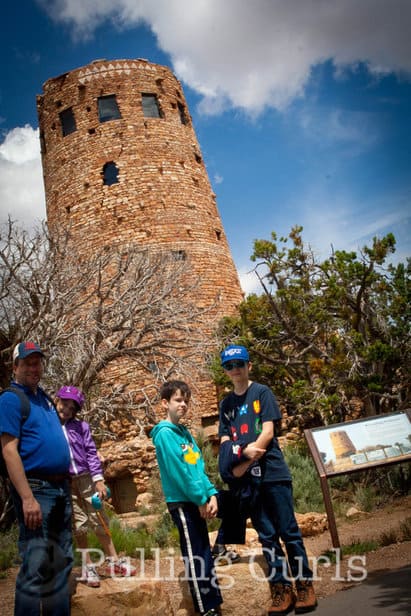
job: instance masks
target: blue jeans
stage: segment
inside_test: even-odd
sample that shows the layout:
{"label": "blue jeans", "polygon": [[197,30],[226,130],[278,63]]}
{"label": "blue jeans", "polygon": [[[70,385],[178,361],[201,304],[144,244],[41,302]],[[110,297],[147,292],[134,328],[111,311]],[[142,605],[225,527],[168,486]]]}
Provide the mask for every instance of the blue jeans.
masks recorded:
{"label": "blue jeans", "polygon": [[[275,483],[260,483],[258,496],[251,512],[251,518],[260,540],[268,567],[268,580],[271,584],[276,583],[290,584],[293,577],[295,580],[312,579],[312,572],[309,565],[301,533],[295,517],[291,482],[286,481]],[[287,555],[287,559],[280,543],[280,537],[284,544]],[[289,574],[291,569],[291,579]]]}
{"label": "blue jeans", "polygon": [[13,487],[12,491],[19,527],[19,536],[18,545],[22,563],[16,581],[14,616],[70,616],[70,596],[69,579],[73,562],[71,520],[71,506],[69,481],[54,483],[37,479],[28,479],[33,495],[40,505],[43,517],[42,526],[34,530],[28,529],[24,523],[21,499]]}

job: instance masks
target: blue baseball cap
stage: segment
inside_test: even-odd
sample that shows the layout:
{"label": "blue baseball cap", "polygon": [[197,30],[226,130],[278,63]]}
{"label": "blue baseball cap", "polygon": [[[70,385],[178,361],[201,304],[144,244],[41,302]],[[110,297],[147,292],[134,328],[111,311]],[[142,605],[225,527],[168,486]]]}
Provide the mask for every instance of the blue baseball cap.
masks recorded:
{"label": "blue baseball cap", "polygon": [[30,341],[25,341],[27,342],[22,342],[17,344],[14,348],[13,353],[13,363],[17,360],[24,359],[33,353],[37,353],[44,357],[44,354],[38,344]]}
{"label": "blue baseball cap", "polygon": [[249,354],[247,350],[244,346],[238,345],[230,345],[222,351],[220,355],[221,359],[221,363],[224,367],[224,364],[232,360],[240,360],[249,361]]}

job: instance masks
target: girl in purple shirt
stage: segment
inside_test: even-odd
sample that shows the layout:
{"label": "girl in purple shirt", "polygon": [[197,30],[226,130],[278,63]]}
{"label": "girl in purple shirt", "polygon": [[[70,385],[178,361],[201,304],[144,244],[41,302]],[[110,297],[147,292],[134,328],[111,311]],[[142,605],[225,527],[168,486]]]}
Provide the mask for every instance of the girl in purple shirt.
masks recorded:
{"label": "girl in purple shirt", "polygon": [[112,540],[109,528],[109,522],[103,511],[96,510],[92,504],[92,497],[96,492],[101,500],[107,499],[107,488],[104,482],[102,466],[97,454],[96,446],[91,433],[89,424],[76,418],[77,412],[81,410],[85,400],[83,393],[76,387],[70,385],[61,387],[56,395],[56,406],[70,450],[70,468],[74,531],[78,548],[83,550],[85,567],[82,572],[82,577],[90,587],[100,587],[100,580],[95,565],[91,560],[88,548],[87,531],[93,530],[101,543],[106,558],[104,562],[104,574],[113,576],[117,575],[124,576],[135,575],[136,569],[130,565],[129,559],[119,558]]}

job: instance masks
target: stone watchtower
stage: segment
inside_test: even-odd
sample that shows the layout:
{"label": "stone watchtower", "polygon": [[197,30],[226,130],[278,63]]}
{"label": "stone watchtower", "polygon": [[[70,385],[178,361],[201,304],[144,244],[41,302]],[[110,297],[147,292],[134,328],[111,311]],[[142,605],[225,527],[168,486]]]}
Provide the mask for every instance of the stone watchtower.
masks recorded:
{"label": "stone watchtower", "polygon": [[[108,245],[138,245],[169,250],[181,258],[188,258],[201,283],[197,299],[199,306],[212,306],[218,293],[220,298],[212,320],[233,313],[242,299],[240,285],[181,85],[169,68],[138,59],[109,61],[101,60],[48,80],[37,100],[48,223],[49,227],[69,225],[78,246],[87,245],[88,251]],[[209,380],[200,384],[201,415],[217,410],[216,391]],[[206,331],[212,331],[211,323],[204,323]]]}
{"label": "stone watchtower", "polygon": [[333,449],[335,453],[336,458],[344,458],[356,453],[356,449],[352,441],[349,436],[345,430],[338,430],[338,431],[331,433],[330,437]]}

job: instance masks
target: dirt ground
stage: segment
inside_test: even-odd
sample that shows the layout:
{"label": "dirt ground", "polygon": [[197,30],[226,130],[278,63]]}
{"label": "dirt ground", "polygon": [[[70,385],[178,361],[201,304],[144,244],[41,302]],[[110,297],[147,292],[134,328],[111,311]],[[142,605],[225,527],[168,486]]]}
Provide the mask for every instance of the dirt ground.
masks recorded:
{"label": "dirt ground", "polygon": [[[329,531],[326,531],[320,535],[303,538],[311,562],[317,567],[317,580],[315,585],[317,594],[320,599],[331,595],[361,582],[369,574],[403,567],[411,563],[411,541],[395,543],[361,555],[343,555],[342,560],[337,556],[337,562],[327,562],[323,555],[329,551],[334,552]],[[411,518],[411,496],[400,499],[376,510],[371,513],[363,513],[353,518],[336,521],[341,546],[346,546],[356,542],[364,542],[374,540],[379,541],[382,535],[398,534],[401,523],[407,518]],[[9,569],[6,579],[0,579],[1,612],[3,616],[12,616],[14,600],[14,585],[17,568]],[[232,574],[240,583],[243,570],[240,565],[232,565]],[[238,550],[242,556],[241,561],[246,560],[246,551],[239,545]],[[103,589],[91,589],[95,594]]]}
{"label": "dirt ground", "polygon": [[[328,596],[338,591],[354,585],[360,581],[364,570],[366,575],[370,574],[403,567],[411,563],[411,541],[393,543],[384,547],[363,554],[364,563],[356,556],[344,555],[344,549],[341,564],[341,577],[337,565],[329,567],[319,566],[321,580],[316,585],[317,593],[320,598]],[[377,509],[370,513],[363,513],[353,518],[337,521],[337,530],[341,546],[348,546],[354,543],[370,541],[380,541],[382,536],[399,535],[400,525],[406,518],[411,519],[411,495],[384,507]],[[333,551],[330,533],[327,531],[316,537],[306,537],[304,541],[308,554],[317,558],[329,550]],[[346,581],[335,579],[334,578],[345,577]],[[355,579],[347,580],[350,576]]]}

